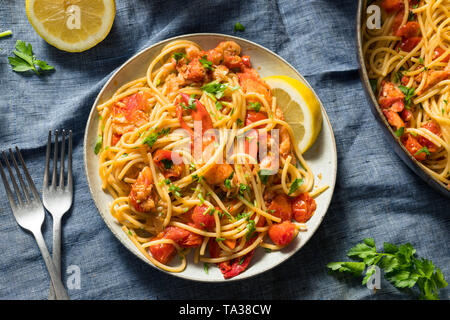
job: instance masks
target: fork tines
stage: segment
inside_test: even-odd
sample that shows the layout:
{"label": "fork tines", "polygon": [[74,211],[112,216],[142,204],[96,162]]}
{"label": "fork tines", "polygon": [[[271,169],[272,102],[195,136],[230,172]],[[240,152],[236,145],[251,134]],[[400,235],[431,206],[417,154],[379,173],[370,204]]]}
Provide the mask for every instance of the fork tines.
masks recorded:
{"label": "fork tines", "polygon": [[[60,159],[59,178],[57,178],[58,156],[59,135],[59,131],[55,129],[54,134],[53,165],[51,183],[50,187],[54,189],[58,187],[65,190],[65,187],[72,188],[72,132],[70,129],[68,132],[68,158],[67,183],[65,186],[64,170],[66,138],[67,133],[66,130],[62,130],[61,135],[61,144]],[[49,187],[49,181],[50,159],[52,139],[52,132],[50,129],[48,136],[48,140],[46,152],[45,169],[44,173],[43,188]],[[56,182],[59,180],[59,183]]]}
{"label": "fork tines", "polygon": [[[26,204],[33,200],[40,200],[39,194],[28,171],[22,156],[18,147],[16,147],[16,153],[25,176],[28,183],[28,186],[25,182],[20,171],[18,162],[14,154],[13,150],[9,147],[9,158],[6,152],[2,150],[2,157],[10,177],[14,192],[13,193],[8,182],[1,160],[0,161],[0,173],[5,189],[8,198],[11,206],[13,208],[17,206]],[[10,159],[14,167],[21,189],[19,187],[10,164]]]}

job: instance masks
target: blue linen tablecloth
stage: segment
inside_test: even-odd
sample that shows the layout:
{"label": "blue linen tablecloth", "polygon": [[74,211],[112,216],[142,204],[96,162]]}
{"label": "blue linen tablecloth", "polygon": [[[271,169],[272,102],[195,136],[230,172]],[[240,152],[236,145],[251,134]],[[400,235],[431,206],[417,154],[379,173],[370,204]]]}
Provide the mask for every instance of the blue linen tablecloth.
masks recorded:
{"label": "blue linen tablecloth", "polygon": [[[450,278],[449,236],[450,220],[450,201],[431,189],[421,180],[394,154],[369,109],[357,71],[355,32],[356,1],[313,0],[243,1],[235,0],[213,1],[158,1],[154,0],[116,1],[116,18],[111,32],[103,42],[85,53],[68,53],[57,50],[39,37],[27,20],[24,1],[0,0],[0,30],[12,29],[14,36],[0,40],[0,150],[17,145],[22,149],[29,170],[38,187],[42,186],[45,147],[48,130],[66,128],[74,131],[74,158],[75,186],[74,205],[63,221],[63,270],[72,265],[79,266],[81,273],[81,289],[68,290],[72,299],[367,299],[404,299],[413,297],[399,291],[384,280],[376,294],[361,285],[361,279],[349,277],[338,278],[327,273],[326,264],[331,261],[347,260],[345,255],[348,249],[366,237],[374,237],[379,247],[385,241],[399,244],[409,242],[416,248],[419,255],[432,260]],[[82,148],[85,124],[96,95],[112,73],[132,55],[158,41],[178,35],[198,32],[211,32],[237,35],[256,42],[281,55],[302,73],[319,95],[327,111],[335,133],[338,153],[337,183],[331,206],[322,224],[310,241],[288,261],[262,275],[240,282],[217,284],[197,283],[180,279],[153,269],[128,252],[116,239],[103,222],[91,198],[84,173]],[[47,299],[49,278],[34,239],[17,225],[8,204],[4,189],[0,186],[0,299]],[[36,55],[56,68],[55,72],[45,76],[26,75],[13,72],[7,61],[18,39],[31,43]],[[48,215],[43,228],[46,241],[51,251],[51,219]],[[234,33],[233,25],[239,21],[246,27],[245,32]],[[448,288],[441,292],[441,298],[449,299],[449,292]]]}

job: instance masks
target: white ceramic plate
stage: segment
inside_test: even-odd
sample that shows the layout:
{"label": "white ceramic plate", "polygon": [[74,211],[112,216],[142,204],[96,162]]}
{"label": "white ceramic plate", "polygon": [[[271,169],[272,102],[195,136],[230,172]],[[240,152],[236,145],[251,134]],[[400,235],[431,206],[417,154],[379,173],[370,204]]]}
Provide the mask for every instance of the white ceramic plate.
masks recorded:
{"label": "white ceramic plate", "polygon": [[[219,42],[226,40],[235,40],[242,48],[243,53],[251,57],[252,66],[257,69],[261,77],[276,75],[286,75],[304,82],[311,88],[304,78],[286,61],[271,51],[255,43],[241,38],[218,34],[190,34],[176,37],[159,42],[140,52],[127,61],[115,72],[104,86],[97,97],[91,110],[85,131],[84,142],[84,157],[85,171],[91,194],[101,216],[108,227],[124,246],[139,258],[158,270],[135,246],[122,230],[120,226],[110,213],[109,206],[113,199],[110,195],[104,192],[101,187],[101,180],[98,174],[99,170],[98,156],[93,152],[97,137],[98,117],[96,106],[109,99],[118,88],[129,81],[145,76],[148,65],[166,44],[174,40],[185,39],[196,42],[205,50],[216,47]],[[321,104],[323,119],[322,130],[314,146],[303,155],[314,173],[316,185],[321,186],[326,184],[330,186],[327,190],[316,198],[317,208],[315,214],[307,223],[308,231],[300,233],[296,240],[286,248],[278,252],[266,253],[262,248],[258,248],[247,270],[234,278],[225,280],[218,268],[211,266],[207,275],[201,262],[197,265],[193,263],[192,254],[188,258],[188,266],[182,273],[169,273],[182,278],[198,281],[211,282],[231,281],[239,280],[254,276],[275,267],[296,253],[312,236],[322,221],[330,204],[335,184],[337,168],[337,157],[335,141],[331,125],[322,104]],[[321,180],[316,176],[321,175]]]}

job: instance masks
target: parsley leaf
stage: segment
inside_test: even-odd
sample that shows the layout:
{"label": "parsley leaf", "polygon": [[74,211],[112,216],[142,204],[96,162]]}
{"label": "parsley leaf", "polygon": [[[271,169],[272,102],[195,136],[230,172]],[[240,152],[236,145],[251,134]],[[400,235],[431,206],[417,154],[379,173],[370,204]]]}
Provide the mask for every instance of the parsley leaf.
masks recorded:
{"label": "parsley leaf", "polygon": [[411,99],[415,94],[415,88],[409,88],[402,85],[401,84],[398,88],[400,89],[405,96],[405,98],[404,98],[406,106],[409,107],[411,103]]}
{"label": "parsley leaf", "polygon": [[304,179],[302,178],[296,178],[291,184],[289,190],[288,195],[290,195],[296,191],[304,182]]}
{"label": "parsley leaf", "polygon": [[206,55],[201,58],[203,59],[199,59],[199,61],[202,65],[205,68],[212,71],[213,70],[212,66],[212,62],[208,60],[207,61],[207,57]]}
{"label": "parsley leaf", "polygon": [[99,153],[102,147],[103,140],[103,136],[102,135],[98,135],[94,149],[94,153],[97,154]]}
{"label": "parsley leaf", "polygon": [[32,70],[38,75],[40,75],[42,71],[47,71],[54,70],[54,67],[49,65],[44,61],[36,59],[33,53],[31,44],[27,44],[21,40],[17,40],[15,48],[17,49],[12,52],[16,55],[12,57],[8,57],[9,62],[13,70],[17,72],[24,72]]}
{"label": "parsley leaf", "polygon": [[232,180],[234,175],[234,171],[232,171],[232,172],[228,178],[224,180],[226,181],[224,183],[226,188],[231,189],[231,180]]}
{"label": "parsley leaf", "polygon": [[176,51],[173,55],[173,57],[177,62],[183,58],[186,58],[187,60],[187,57],[185,53],[177,52]]}
{"label": "parsley leaf", "polygon": [[166,128],[164,129],[163,129],[159,132],[153,132],[149,134],[145,139],[144,137],[142,144],[147,144],[151,149],[153,146],[156,142],[161,136],[168,135],[170,132],[170,128]]}
{"label": "parsley leaf", "polygon": [[246,238],[248,241],[256,230],[256,225],[254,220],[249,220],[247,225],[247,229]]}
{"label": "parsley leaf", "polygon": [[414,154],[416,156],[422,153],[424,153],[428,156],[430,156],[431,153],[430,152],[428,148],[427,147],[423,147]]}
{"label": "parsley leaf", "polygon": [[254,110],[257,112],[259,112],[261,108],[261,104],[258,102],[254,102],[250,103],[247,107],[247,109]]}
{"label": "parsley leaf", "polygon": [[235,32],[240,31],[242,32],[245,31],[245,27],[239,22],[236,22],[234,26],[234,30]]}
{"label": "parsley leaf", "polygon": [[224,93],[227,88],[228,88],[228,84],[223,84],[219,82],[216,80],[213,81],[201,87],[201,90],[206,92],[214,96],[215,98],[220,99],[224,96]]}
{"label": "parsley leaf", "polygon": [[395,135],[398,137],[401,137],[404,133],[404,129],[405,129],[404,127],[400,127],[399,129],[395,131]]}

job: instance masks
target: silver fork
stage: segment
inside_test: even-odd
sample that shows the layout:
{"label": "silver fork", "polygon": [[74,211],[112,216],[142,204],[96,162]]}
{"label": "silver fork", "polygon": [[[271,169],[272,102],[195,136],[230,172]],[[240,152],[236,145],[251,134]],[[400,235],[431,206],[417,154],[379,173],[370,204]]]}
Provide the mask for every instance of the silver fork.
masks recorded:
{"label": "silver fork", "polygon": [[[53,219],[53,262],[59,273],[61,273],[61,223],[63,215],[70,209],[73,199],[72,162],[72,131],[69,131],[67,183],[65,186],[64,167],[65,153],[66,135],[66,131],[62,130],[60,163],[59,182],[57,186],[58,145],[58,138],[59,132],[55,129],[54,136],[53,169],[52,174],[51,185],[49,186],[50,151],[52,142],[52,130],[49,131],[46,155],[46,160],[43,183],[43,203],[45,207],[50,213]],[[49,299],[55,299],[55,294],[51,285],[50,290]]]}
{"label": "silver fork", "polygon": [[16,198],[16,200],[11,190],[2,165],[0,160],[0,173],[10,205],[17,223],[23,228],[30,231],[34,236],[40,250],[48,271],[50,275],[52,284],[55,289],[56,298],[63,300],[67,300],[68,296],[55,266],[54,265],[42,235],[41,229],[45,216],[44,208],[41,201],[39,194],[25,165],[25,163],[19,149],[16,146],[16,152],[22,167],[23,171],[28,182],[28,188],[25,183],[20,172],[18,164],[14,155],[13,151],[9,148],[10,157],[13,163],[22,191],[20,191],[12,170],[6,153],[2,150],[2,155],[12,183]]}

